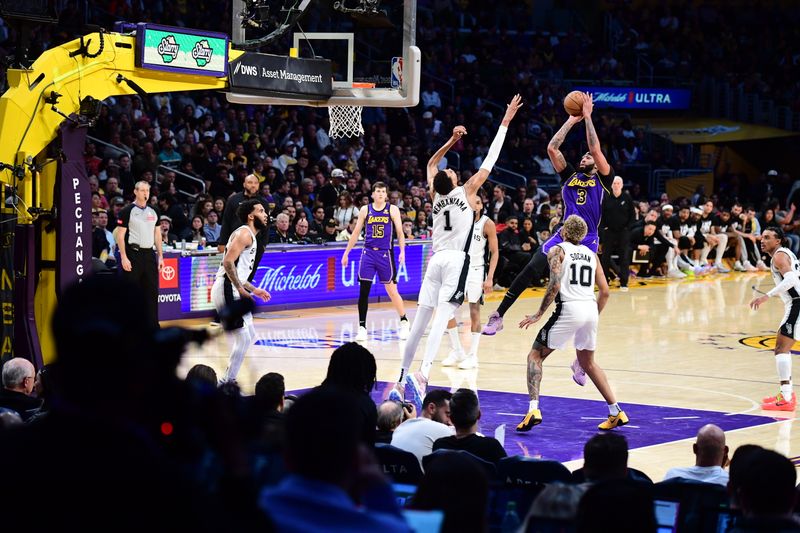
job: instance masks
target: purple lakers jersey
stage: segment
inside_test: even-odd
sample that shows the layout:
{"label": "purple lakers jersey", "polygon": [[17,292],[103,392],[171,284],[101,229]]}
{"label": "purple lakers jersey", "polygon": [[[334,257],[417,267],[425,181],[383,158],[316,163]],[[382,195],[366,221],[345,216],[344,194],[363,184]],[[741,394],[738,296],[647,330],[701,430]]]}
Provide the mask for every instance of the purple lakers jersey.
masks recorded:
{"label": "purple lakers jersey", "polygon": [[[563,213],[562,221],[574,214],[580,217],[587,223],[588,232],[581,244],[586,246],[596,253],[599,244],[598,229],[601,220],[603,196],[607,188],[606,182],[610,183],[613,178],[613,168],[608,176],[601,176],[600,174],[586,175],[581,172],[576,172],[572,165],[567,164],[566,168],[560,173],[563,183],[562,189]],[[548,253],[551,247],[562,242],[560,234],[554,229],[554,235],[543,245],[543,253]]]}
{"label": "purple lakers jersey", "polygon": [[387,250],[392,248],[393,236],[393,226],[390,214],[390,204],[386,203],[383,209],[379,210],[375,209],[372,203],[369,203],[365,226],[365,248],[372,249]]}

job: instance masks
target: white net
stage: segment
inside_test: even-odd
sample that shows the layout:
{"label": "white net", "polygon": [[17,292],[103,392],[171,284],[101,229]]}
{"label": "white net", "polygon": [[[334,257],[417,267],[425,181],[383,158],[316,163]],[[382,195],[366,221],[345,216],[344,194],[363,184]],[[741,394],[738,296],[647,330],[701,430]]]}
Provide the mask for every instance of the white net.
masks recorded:
{"label": "white net", "polygon": [[329,135],[331,138],[352,137],[362,136],[365,133],[361,122],[361,118],[363,106],[328,106],[329,113],[330,129]]}

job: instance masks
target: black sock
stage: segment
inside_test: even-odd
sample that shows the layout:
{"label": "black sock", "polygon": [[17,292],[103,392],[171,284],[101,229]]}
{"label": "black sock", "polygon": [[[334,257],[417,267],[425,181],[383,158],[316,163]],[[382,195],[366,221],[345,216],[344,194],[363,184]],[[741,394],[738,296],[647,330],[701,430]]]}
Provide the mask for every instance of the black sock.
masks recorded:
{"label": "black sock", "polygon": [[519,273],[514,279],[496,312],[502,317],[505,313],[514,303],[521,294],[525,291],[532,280],[538,281],[543,273],[542,264],[546,269],[546,257],[542,252],[537,251],[532,258]]}
{"label": "black sock", "polygon": [[408,321],[407,317],[405,314],[400,317],[400,321]]}
{"label": "black sock", "polygon": [[360,290],[358,303],[359,325],[362,327],[366,327],[366,321],[368,306],[368,300],[372,282],[361,280],[360,283]]}

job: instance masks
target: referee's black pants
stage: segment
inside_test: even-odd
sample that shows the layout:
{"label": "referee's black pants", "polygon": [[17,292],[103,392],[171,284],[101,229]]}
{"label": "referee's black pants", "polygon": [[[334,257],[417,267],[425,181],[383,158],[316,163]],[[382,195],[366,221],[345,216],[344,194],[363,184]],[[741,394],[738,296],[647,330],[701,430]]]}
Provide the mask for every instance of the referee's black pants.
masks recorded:
{"label": "referee's black pants", "polygon": [[619,256],[619,265],[613,270],[617,271],[620,281],[621,286],[628,286],[629,268],[631,258],[630,237],[630,233],[627,229],[617,230],[606,228],[602,235],[602,245],[601,264],[607,278],[610,275],[612,263],[611,256],[615,254]]}
{"label": "referee's black pants", "polygon": [[120,267],[123,278],[141,287],[147,301],[148,319],[155,329],[159,328],[158,317],[158,271],[156,258],[154,249],[134,249],[129,246],[126,249],[127,256],[131,263],[131,271],[126,271]]}

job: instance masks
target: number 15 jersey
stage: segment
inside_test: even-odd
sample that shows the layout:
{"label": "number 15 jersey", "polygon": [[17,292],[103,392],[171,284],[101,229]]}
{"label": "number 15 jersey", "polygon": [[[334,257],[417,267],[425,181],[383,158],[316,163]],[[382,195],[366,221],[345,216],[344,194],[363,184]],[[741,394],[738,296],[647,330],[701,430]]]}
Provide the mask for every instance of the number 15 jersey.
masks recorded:
{"label": "number 15 jersey", "polygon": [[458,186],[446,195],[436,194],[433,202],[432,213],[433,221],[432,246],[434,252],[445,250],[451,250],[467,252],[471,241],[474,218],[474,213],[467,200],[466,193],[463,186]]}
{"label": "number 15 jersey", "polygon": [[595,301],[595,274],[597,267],[596,255],[586,245],[577,245],[567,242],[563,242],[558,244],[564,251],[565,256],[562,264],[561,283],[559,294],[561,302],[576,301]]}

